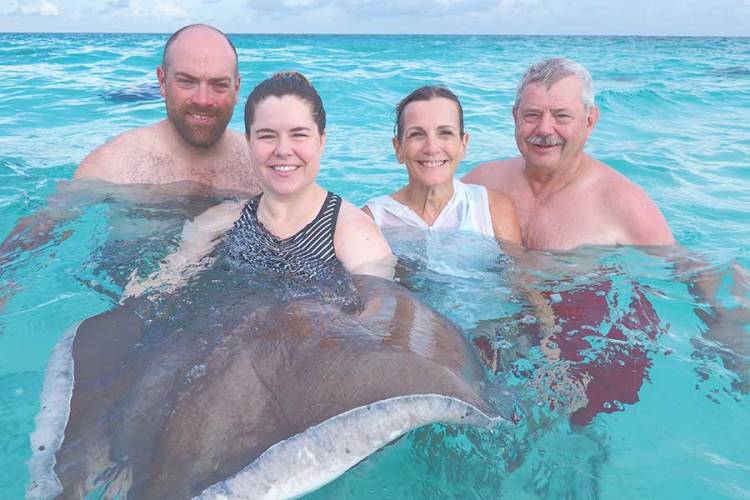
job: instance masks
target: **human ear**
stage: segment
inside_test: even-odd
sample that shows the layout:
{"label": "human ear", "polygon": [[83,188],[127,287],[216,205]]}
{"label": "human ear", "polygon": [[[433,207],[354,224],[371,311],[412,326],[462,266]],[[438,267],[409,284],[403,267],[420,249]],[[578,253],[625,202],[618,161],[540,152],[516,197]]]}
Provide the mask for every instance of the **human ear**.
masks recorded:
{"label": "human ear", "polygon": [[470,138],[468,133],[464,133],[462,138],[461,141],[462,145],[461,152],[461,156],[460,160],[463,160],[466,154],[467,149],[469,141]]}
{"label": "human ear", "polygon": [[160,65],[156,67],[157,78],[159,83],[160,89],[160,93],[162,97],[167,97],[165,96],[166,76],[166,70]]}
{"label": "human ear", "polygon": [[401,145],[397,137],[395,135],[392,139],[392,143],[396,157],[399,163],[401,164],[405,163],[401,153]]}

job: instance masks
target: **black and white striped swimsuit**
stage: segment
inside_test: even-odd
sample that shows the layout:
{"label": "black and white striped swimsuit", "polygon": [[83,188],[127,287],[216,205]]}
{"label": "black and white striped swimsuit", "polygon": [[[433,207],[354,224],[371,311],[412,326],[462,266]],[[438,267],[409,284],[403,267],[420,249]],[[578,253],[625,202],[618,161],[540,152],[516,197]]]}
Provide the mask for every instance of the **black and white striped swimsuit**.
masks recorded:
{"label": "black and white striped swimsuit", "polygon": [[226,240],[232,253],[256,269],[311,279],[320,278],[342,267],[335,254],[334,236],[338,214],[342,201],[340,196],[328,192],[324,202],[316,218],[294,235],[285,239],[280,239],[268,232],[258,219],[257,212],[261,194],[253,198],[245,205],[240,216],[227,236]]}

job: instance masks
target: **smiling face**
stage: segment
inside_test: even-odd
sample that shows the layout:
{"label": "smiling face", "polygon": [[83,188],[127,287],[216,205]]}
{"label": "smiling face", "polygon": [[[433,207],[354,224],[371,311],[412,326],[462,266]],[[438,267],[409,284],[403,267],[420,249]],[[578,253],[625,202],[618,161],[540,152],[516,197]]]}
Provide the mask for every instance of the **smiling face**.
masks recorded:
{"label": "smiling face", "polygon": [[168,118],[184,141],[191,146],[204,149],[213,146],[221,139],[231,118],[237,99],[240,82],[240,78],[236,70],[236,61],[234,53],[225,39],[218,33],[206,27],[196,27],[187,30],[178,37],[169,49],[168,65],[156,69],[161,92],[165,99]]}
{"label": "smiling face", "polygon": [[586,110],[583,104],[581,93],[582,87],[577,77],[571,76],[560,80],[547,89],[544,83],[536,82],[528,84],[523,91],[517,107],[513,111],[515,126],[515,136],[518,147],[527,165],[539,168],[558,168],[571,165],[581,157],[584,146],[598,118],[598,111],[596,107]]}
{"label": "smiling face", "polygon": [[264,192],[270,192],[278,196],[296,195],[313,185],[320,168],[320,162],[325,142],[325,134],[320,134],[313,118],[311,106],[308,102],[294,95],[286,95],[281,97],[269,96],[256,105],[253,119],[248,135],[252,163]]}
{"label": "smiling face", "polygon": [[434,187],[452,182],[459,162],[464,158],[468,141],[468,134],[461,135],[457,103],[442,97],[436,97],[429,100],[412,101],[403,109],[403,136],[400,141],[394,137],[393,144],[399,162],[407,166],[410,184],[415,184],[424,187]]}

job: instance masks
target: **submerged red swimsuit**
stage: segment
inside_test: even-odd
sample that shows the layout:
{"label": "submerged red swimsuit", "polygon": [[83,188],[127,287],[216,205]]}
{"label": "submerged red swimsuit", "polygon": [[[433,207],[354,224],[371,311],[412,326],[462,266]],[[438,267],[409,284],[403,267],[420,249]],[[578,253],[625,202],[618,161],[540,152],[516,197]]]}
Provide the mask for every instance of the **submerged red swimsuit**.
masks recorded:
{"label": "submerged red swimsuit", "polygon": [[[605,280],[598,283],[596,288],[578,289],[558,294],[560,299],[551,304],[556,316],[560,320],[561,332],[550,339],[560,348],[560,358],[571,362],[571,371],[575,374],[588,375],[590,380],[586,388],[588,404],[571,414],[571,422],[580,425],[589,424],[598,413],[610,413],[622,410],[624,404],[633,404],[639,401],[638,393],[648,375],[652,363],[648,356],[648,347],[634,342],[635,338],[626,334],[627,330],[644,332],[652,342],[661,331],[658,317],[652,305],[638,285],[634,284],[627,314],[611,324],[605,335],[602,330],[604,322],[610,319],[610,307],[606,299],[612,288],[612,281]],[[605,345],[599,349],[591,344],[598,337],[607,339]],[[595,356],[587,361],[586,351],[594,352]]]}
{"label": "submerged red swimsuit", "polygon": [[[586,405],[571,414],[571,422],[578,425],[587,425],[599,413],[611,413],[623,410],[623,405],[639,402],[638,393],[648,375],[648,370],[652,364],[648,354],[651,350],[645,341],[638,342],[638,336],[627,333],[634,331],[644,333],[651,342],[662,332],[656,312],[639,285],[632,283],[632,294],[625,314],[616,319],[612,319],[612,309],[619,304],[611,304],[607,301],[613,286],[611,279],[605,278],[592,285],[559,292],[545,292],[545,296],[550,302],[561,331],[545,340],[557,344],[560,360],[570,362],[568,370],[573,379],[589,379],[585,392],[588,400]],[[495,372],[503,368],[498,365],[499,353],[492,345],[492,340],[484,336],[478,336],[473,340],[481,356]],[[521,334],[539,338],[539,331],[526,331]],[[552,396],[549,402],[551,410],[557,403],[552,386]]]}

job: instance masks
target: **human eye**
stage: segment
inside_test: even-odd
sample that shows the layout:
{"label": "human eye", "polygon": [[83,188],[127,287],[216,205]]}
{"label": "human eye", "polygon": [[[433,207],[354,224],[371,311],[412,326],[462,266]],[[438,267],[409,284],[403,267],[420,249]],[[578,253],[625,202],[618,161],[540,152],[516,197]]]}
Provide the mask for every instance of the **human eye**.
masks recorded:
{"label": "human eye", "polygon": [[425,134],[422,130],[412,130],[407,134],[407,138],[414,139],[422,138],[426,135]]}
{"label": "human eye", "polygon": [[275,138],[275,134],[265,131],[261,131],[263,132],[258,132],[255,134],[255,138],[259,140],[266,141],[274,140]]}
{"label": "human eye", "polygon": [[222,81],[218,82],[214,82],[213,85],[214,90],[218,92],[224,92],[228,91],[230,87],[230,83],[227,81]]}
{"label": "human eye", "polygon": [[527,123],[532,124],[536,123],[542,119],[542,112],[535,110],[531,110],[523,113],[522,116],[523,121]]}
{"label": "human eye", "polygon": [[176,80],[177,84],[183,87],[188,87],[192,86],[195,82],[194,80],[186,76],[182,75],[177,75]]}
{"label": "human eye", "polygon": [[452,137],[455,135],[452,129],[442,129],[438,132],[441,137]]}

